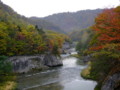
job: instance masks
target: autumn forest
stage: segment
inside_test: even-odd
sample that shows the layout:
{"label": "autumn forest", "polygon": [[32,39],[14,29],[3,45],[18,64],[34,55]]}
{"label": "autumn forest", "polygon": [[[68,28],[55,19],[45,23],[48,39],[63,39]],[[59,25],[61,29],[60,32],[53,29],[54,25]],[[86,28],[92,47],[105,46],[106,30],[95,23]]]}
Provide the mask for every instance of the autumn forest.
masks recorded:
{"label": "autumn forest", "polygon": [[[51,59],[50,63],[56,62],[54,64],[58,63],[58,65],[53,65],[53,67],[60,66],[59,61],[54,61],[54,59],[57,60],[58,58],[62,58],[60,54],[71,54],[70,48],[75,48],[77,53],[75,55],[71,56],[74,57],[88,65],[88,67],[82,70],[80,74],[84,79],[93,80],[97,82],[97,84],[94,89],[95,90],[120,90],[120,6],[114,7],[116,8],[111,8],[91,10],[85,10],[74,13],[65,13],[55,14],[47,17],[41,18],[33,17],[29,18],[20,15],[12,9],[12,8],[0,1],[0,90],[10,90],[12,89],[4,89],[8,86],[5,84],[9,82],[13,90],[17,90],[17,75],[21,75],[21,72],[16,72],[18,67],[16,63],[20,62],[24,63],[25,62],[26,67],[25,66],[21,69],[30,67],[34,70],[37,71],[38,66],[34,65],[34,67],[30,66],[26,63],[33,62],[27,60],[22,61],[15,59],[9,61],[11,57],[23,56],[27,57],[32,56],[38,56],[41,58],[41,55],[45,56],[45,57],[42,64],[47,65],[44,67],[49,67],[49,69],[52,65],[47,63],[50,61],[45,59]],[[89,57],[87,61],[88,62],[85,61],[85,57]],[[43,70],[39,69],[39,71],[44,71],[44,68]],[[37,62],[38,58],[36,59],[34,58]],[[27,72],[22,72],[22,73],[23,74]],[[111,86],[108,85],[111,83]],[[43,89],[43,90],[47,90],[48,89]],[[62,89],[57,89],[60,90],[64,90]]]}

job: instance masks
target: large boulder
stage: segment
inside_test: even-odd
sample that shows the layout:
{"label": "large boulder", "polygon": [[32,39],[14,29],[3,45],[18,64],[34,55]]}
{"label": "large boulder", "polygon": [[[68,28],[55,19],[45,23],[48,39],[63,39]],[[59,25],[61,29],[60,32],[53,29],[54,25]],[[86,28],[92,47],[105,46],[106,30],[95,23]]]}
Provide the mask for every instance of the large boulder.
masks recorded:
{"label": "large boulder", "polygon": [[44,61],[44,65],[51,67],[60,66],[62,66],[63,65],[62,60],[60,60],[57,56],[50,54],[46,54],[43,61]]}
{"label": "large boulder", "polygon": [[13,68],[13,72],[20,73],[25,73],[35,70],[41,70],[51,67],[58,66],[62,65],[62,61],[60,60],[55,56],[51,54],[45,54],[47,55],[42,55],[28,56],[14,56],[9,58],[8,60],[11,62],[12,62]]}

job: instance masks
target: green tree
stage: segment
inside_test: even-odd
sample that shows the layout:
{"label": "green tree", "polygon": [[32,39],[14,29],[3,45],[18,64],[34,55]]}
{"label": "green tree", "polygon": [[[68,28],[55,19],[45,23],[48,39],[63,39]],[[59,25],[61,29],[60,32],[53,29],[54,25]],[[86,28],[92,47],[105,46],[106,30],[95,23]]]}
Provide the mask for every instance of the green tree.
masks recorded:
{"label": "green tree", "polygon": [[5,81],[3,80],[7,80],[5,79],[7,75],[8,76],[10,73],[11,75],[12,69],[12,64],[11,63],[7,61],[7,57],[5,56],[0,56],[0,82]]}

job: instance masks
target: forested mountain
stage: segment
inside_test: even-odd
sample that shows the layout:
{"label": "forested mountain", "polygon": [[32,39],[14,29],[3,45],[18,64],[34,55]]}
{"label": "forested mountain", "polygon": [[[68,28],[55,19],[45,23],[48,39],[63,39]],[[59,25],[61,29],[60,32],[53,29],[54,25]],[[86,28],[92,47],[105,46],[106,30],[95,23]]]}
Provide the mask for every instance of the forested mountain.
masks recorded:
{"label": "forested mountain", "polygon": [[0,21],[5,22],[6,22],[19,25],[21,26],[22,25],[23,26],[27,24],[28,26],[29,23],[24,20],[27,20],[27,18],[25,18],[25,17],[18,14],[10,7],[1,2],[0,3]]}
{"label": "forested mountain", "polygon": [[[89,35],[93,35],[92,34],[92,32],[91,28],[85,28],[87,29],[83,29],[76,31],[74,31],[69,33],[69,37],[74,41],[82,41],[83,38],[84,40],[83,41],[87,39]],[[91,36],[91,37],[92,37],[93,36]]]}
{"label": "forested mountain", "polygon": [[[1,8],[5,10],[2,12],[7,13],[5,16],[3,13],[1,15],[5,18],[10,20],[8,21],[18,24],[22,23],[20,24],[24,25],[25,23],[27,24],[31,24],[36,25],[40,28],[51,30],[64,33],[66,32],[70,32],[75,30],[79,30],[82,29],[87,28],[92,25],[94,24],[94,20],[97,15],[101,12],[103,11],[101,9],[91,10],[84,10],[76,12],[72,12],[74,13],[70,12],[62,13],[55,14],[42,18],[35,17],[27,18],[23,16],[19,15],[10,8],[9,6],[5,5],[3,6],[2,3],[1,1],[1,5],[0,7],[2,7],[4,8]],[[8,15],[9,13],[9,17]],[[19,23],[18,21],[19,19]]]}
{"label": "forested mountain", "polygon": [[36,25],[40,28],[42,28],[52,30],[58,32],[65,33],[60,27],[54,24],[53,23],[46,20],[41,19],[43,18],[32,17],[28,19],[28,23],[29,22],[32,24]]}
{"label": "forested mountain", "polygon": [[94,20],[97,15],[102,12],[102,9],[97,9],[95,10],[84,10],[76,12],[71,13],[73,12],[60,13],[51,15],[43,18],[43,20],[49,21],[50,22],[58,26],[63,30],[66,32],[70,32],[74,30],[78,30],[82,29],[87,28],[94,24]]}
{"label": "forested mountain", "polygon": [[[43,53],[46,51],[52,51],[54,47],[54,46],[60,48],[62,47],[58,45],[62,45],[62,44],[67,37],[66,36],[62,34],[62,38],[60,33],[50,32],[52,33],[56,33],[51,35],[54,35],[51,37],[58,37],[55,41],[51,38],[49,38],[48,34],[42,29],[35,25],[32,25],[29,19],[16,13],[13,9],[1,2],[0,3],[0,55],[5,55],[9,56],[18,55],[38,54]],[[49,50],[48,46],[48,44],[51,48]],[[57,42],[60,41],[62,42]],[[52,41],[52,45],[51,43]]]}
{"label": "forested mountain", "polygon": [[57,26],[52,23],[41,19],[33,18],[28,18],[24,16],[22,16],[18,14],[16,13],[18,12],[16,12],[10,7],[1,2],[0,3],[0,11],[1,9],[0,14],[0,20],[5,20],[6,18],[6,21],[10,22],[14,24],[14,23],[21,26],[22,25],[23,26],[27,24],[28,25],[29,24],[38,25],[38,27],[46,30],[51,30],[64,33],[64,31],[62,31],[60,27]]}

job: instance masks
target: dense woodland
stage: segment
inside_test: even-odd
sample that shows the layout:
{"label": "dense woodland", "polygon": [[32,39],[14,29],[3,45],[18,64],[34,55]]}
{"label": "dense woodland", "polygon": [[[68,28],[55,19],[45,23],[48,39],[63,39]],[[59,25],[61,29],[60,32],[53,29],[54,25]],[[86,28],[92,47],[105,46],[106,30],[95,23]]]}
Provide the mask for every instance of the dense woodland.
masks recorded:
{"label": "dense woodland", "polygon": [[[89,68],[90,72],[87,74],[82,76],[89,79],[92,79],[98,81],[98,84],[95,90],[101,90],[101,86],[105,84],[104,83],[108,78],[110,76],[120,72],[120,6],[118,6],[118,7],[110,9],[106,9],[100,14],[99,14],[95,20],[95,23],[91,28],[93,35],[93,37],[89,37],[88,35],[88,38],[91,38],[90,42],[86,44],[88,44],[88,45],[84,50],[80,48],[83,44],[79,44],[82,42],[80,41],[77,46],[77,50],[83,54],[84,55],[90,55],[92,56],[91,60],[90,69]],[[118,90],[120,89],[120,85],[119,81],[117,81],[116,86],[115,85],[114,90]],[[90,32],[89,35],[91,35]]]}
{"label": "dense woodland", "polygon": [[87,28],[85,29],[84,29],[73,31],[70,33],[69,32],[69,36],[74,42],[78,42],[76,46],[76,48],[77,52],[82,54],[89,46],[89,42],[90,42],[94,34],[91,28]]}
{"label": "dense woodland", "polygon": [[[25,21],[25,16],[23,20],[23,17],[19,15],[15,12],[9,7],[1,3],[0,8],[0,44],[0,54],[3,55],[13,56],[14,55],[25,55],[43,53],[48,50],[49,50],[48,46],[52,39],[53,41],[52,47],[54,47],[54,43],[55,45],[62,45],[62,44],[66,38],[67,39],[69,38],[63,34],[60,34],[56,32],[52,31],[50,32],[52,37],[55,37],[56,39],[50,38],[50,34],[46,33],[49,32],[45,30],[45,32],[41,27],[40,29],[37,25],[33,25],[28,22]],[[60,44],[57,44],[58,42],[59,41]],[[56,37],[57,35],[57,38]]]}
{"label": "dense woodland", "polygon": [[[81,11],[74,13],[62,13],[53,15],[43,18],[38,18],[34,17],[30,18],[27,18],[18,14],[12,9],[8,6],[0,2],[0,74],[2,78],[0,78],[0,82],[4,82],[8,80],[14,80],[15,78],[10,76],[14,75],[13,74],[12,71],[12,67],[11,63],[7,62],[7,57],[21,55],[30,55],[43,54],[47,52],[50,52],[55,55],[60,55],[60,49],[61,49],[64,42],[70,42],[70,40],[70,38],[74,41],[77,41],[78,43],[76,47],[79,56],[83,56],[90,55],[91,57],[90,72],[85,76],[83,77],[90,79],[96,80],[98,83],[95,90],[101,90],[101,87],[104,83],[108,76],[112,75],[118,72],[120,72],[120,6],[114,8],[102,10],[101,9],[93,10],[87,10]],[[120,87],[120,83],[118,82],[116,87],[116,90]],[[69,37],[66,35],[61,33],[67,33],[69,32]]]}
{"label": "dense woodland", "polygon": [[[107,9],[102,12],[95,20],[95,25],[92,27],[94,31],[95,35],[93,39],[90,44],[91,44],[90,48],[89,49],[94,55],[93,61],[91,65],[92,66],[91,73],[90,73],[92,77],[93,78],[103,84],[104,80],[110,75],[112,75],[116,73],[120,72],[120,6],[118,6],[118,7],[110,9]],[[119,81],[116,83],[116,87],[114,87],[116,90],[120,89],[120,86]]]}

